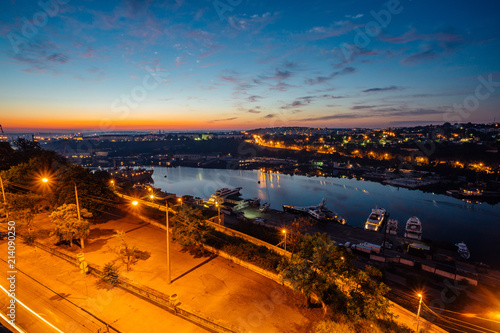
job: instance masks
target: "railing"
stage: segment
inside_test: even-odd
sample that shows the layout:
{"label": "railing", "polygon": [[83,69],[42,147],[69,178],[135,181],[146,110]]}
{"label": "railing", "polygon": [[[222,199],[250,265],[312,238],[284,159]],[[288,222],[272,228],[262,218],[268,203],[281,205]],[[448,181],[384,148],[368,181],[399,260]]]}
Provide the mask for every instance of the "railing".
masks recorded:
{"label": "railing", "polygon": [[[241,331],[235,326],[212,318],[202,313],[187,309],[176,304],[172,301],[170,296],[151,288],[136,283],[124,277],[119,277],[116,286],[144,299],[155,305],[159,306],[176,315],[201,326],[213,332],[219,332],[224,333]],[[76,256],[72,256],[44,244],[35,240],[34,246],[60,258],[77,267],[79,266]],[[89,265],[91,274],[98,278],[102,278],[103,272],[99,265]]]}

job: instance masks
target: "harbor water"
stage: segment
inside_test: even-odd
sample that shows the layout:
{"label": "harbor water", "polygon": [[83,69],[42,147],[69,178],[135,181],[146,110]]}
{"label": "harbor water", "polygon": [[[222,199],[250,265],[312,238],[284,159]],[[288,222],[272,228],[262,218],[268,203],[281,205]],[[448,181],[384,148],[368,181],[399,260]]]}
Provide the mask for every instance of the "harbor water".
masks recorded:
{"label": "harbor water", "polygon": [[180,195],[190,195],[207,199],[219,188],[230,188],[241,187],[241,193],[244,198],[260,198],[262,203],[267,201],[273,209],[282,210],[282,205],[308,206],[318,204],[324,197],[328,207],[346,219],[348,225],[363,227],[372,208],[379,207],[385,208],[390,214],[390,218],[399,220],[399,234],[403,235],[405,224],[409,217],[416,216],[422,221],[423,239],[447,241],[454,244],[464,240],[471,252],[471,260],[481,262],[498,267],[500,263],[498,256],[499,251],[496,243],[500,238],[500,204],[494,205],[483,203],[470,203],[448,196],[389,186],[374,182],[353,179],[295,176],[272,173],[265,173],[255,170],[209,169],[182,167],[171,168],[163,167],[154,167],[153,179],[156,187],[168,192]]}

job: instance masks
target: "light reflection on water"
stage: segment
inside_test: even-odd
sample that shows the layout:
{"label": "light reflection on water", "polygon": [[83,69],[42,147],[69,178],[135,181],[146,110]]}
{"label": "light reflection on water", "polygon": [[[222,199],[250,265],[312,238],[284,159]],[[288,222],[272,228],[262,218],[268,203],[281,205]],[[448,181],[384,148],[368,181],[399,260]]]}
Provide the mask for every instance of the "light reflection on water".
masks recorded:
{"label": "light reflection on water", "polygon": [[500,236],[500,205],[478,204],[468,203],[451,197],[401,188],[397,188],[369,181],[360,181],[353,179],[295,176],[279,174],[267,174],[254,170],[203,169],[184,167],[171,168],[155,167],[153,178],[155,186],[172,193],[183,195],[187,194],[208,199],[217,189],[224,187],[242,187],[241,192],[244,198],[259,198],[270,203],[272,208],[281,210],[283,204],[302,206],[318,204],[323,198],[327,198],[327,206],[346,218],[347,224],[362,227],[372,208],[376,206],[386,208],[392,217],[400,222],[400,234],[409,216],[418,216],[422,221],[424,238],[445,240],[454,243],[465,240],[471,250],[473,257],[490,262],[496,262],[494,255],[498,249],[496,243]]}

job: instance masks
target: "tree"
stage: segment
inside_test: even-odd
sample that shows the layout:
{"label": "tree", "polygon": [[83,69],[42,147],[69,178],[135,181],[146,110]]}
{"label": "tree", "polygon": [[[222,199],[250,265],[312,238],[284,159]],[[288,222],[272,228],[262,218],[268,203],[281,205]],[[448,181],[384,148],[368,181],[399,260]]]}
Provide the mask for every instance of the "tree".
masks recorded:
{"label": "tree", "polygon": [[7,209],[12,219],[18,222],[19,229],[27,229],[27,234],[25,234],[26,242],[31,245],[34,240],[33,227],[34,216],[38,213],[38,205],[42,198],[40,195],[29,193],[24,194],[10,193],[7,200]]}
{"label": "tree", "polygon": [[5,170],[9,168],[14,162],[14,150],[13,150],[8,142],[0,142],[0,170]]}
{"label": "tree", "polygon": [[117,237],[122,241],[117,249],[117,253],[120,259],[126,266],[127,271],[130,271],[132,265],[136,263],[140,259],[146,260],[150,256],[150,252],[142,251],[138,250],[136,246],[130,246],[125,240],[125,232],[121,231],[117,231],[115,237]]}
{"label": "tree", "polygon": [[75,204],[65,204],[60,206],[49,215],[50,219],[56,224],[54,232],[52,233],[58,240],[58,242],[65,241],[69,241],[71,246],[73,246],[73,239],[80,239],[82,250],[84,247],[84,241],[88,236],[90,232],[90,223],[85,219],[92,218],[93,215],[86,208],[80,209],[80,213],[81,219],[78,218],[77,208]]}
{"label": "tree", "polygon": [[103,212],[109,210],[110,205],[113,206],[118,203],[118,198],[109,187],[107,182],[97,179],[89,170],[79,166],[72,165],[61,170],[59,180],[54,190],[55,204],[60,205],[75,202],[75,183],[77,187],[80,206],[89,210],[94,216],[98,216]]}
{"label": "tree", "polygon": [[287,235],[287,244],[290,251],[293,255],[300,245],[302,241],[303,236],[306,230],[312,226],[313,224],[312,220],[308,218],[298,218],[294,219],[289,228],[286,229]]}
{"label": "tree", "polygon": [[384,316],[388,315],[389,305],[388,300],[383,296],[388,292],[388,288],[382,283],[378,283],[375,279],[381,275],[379,271],[371,267],[367,267],[366,271],[361,271],[354,268],[344,253],[335,246],[334,242],[329,239],[326,234],[316,234],[304,236],[298,252],[290,261],[283,261],[278,268],[284,279],[290,282],[294,290],[301,291],[307,298],[309,305],[311,296],[315,295],[321,304],[325,313],[329,307],[337,306],[340,310],[345,308],[348,315],[356,319],[366,318],[374,319],[378,316]]}
{"label": "tree", "polygon": [[173,240],[185,247],[192,245],[199,245],[205,242],[209,231],[209,227],[203,218],[201,210],[186,205],[182,205],[179,210],[178,214],[173,218],[174,222],[173,229]]}
{"label": "tree", "polygon": [[101,278],[105,281],[109,283],[113,286],[117,283],[119,275],[118,272],[117,268],[115,267],[113,262],[110,262],[106,263],[103,269],[103,274]]}

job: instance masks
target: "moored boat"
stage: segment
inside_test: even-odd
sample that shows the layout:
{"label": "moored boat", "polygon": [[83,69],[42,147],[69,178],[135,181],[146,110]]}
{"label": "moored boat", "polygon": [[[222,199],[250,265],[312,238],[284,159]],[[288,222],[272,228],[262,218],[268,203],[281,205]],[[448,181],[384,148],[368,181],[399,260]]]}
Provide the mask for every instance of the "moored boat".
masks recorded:
{"label": "moored boat", "polygon": [[457,251],[460,256],[464,259],[469,259],[470,257],[470,252],[466,244],[463,241],[454,245],[458,247]]}
{"label": "moored boat", "polygon": [[386,226],[386,233],[389,234],[393,235],[397,235],[399,229],[399,225],[397,220],[393,219],[389,219]]}
{"label": "moored boat", "polygon": [[372,211],[367,220],[365,224],[365,229],[368,230],[379,231],[382,227],[383,222],[386,217],[386,210],[383,208],[374,208],[376,209],[372,209]]}
{"label": "moored boat", "polygon": [[300,207],[296,206],[287,205],[283,205],[283,211],[288,212],[309,216],[316,220],[320,222],[327,222],[332,221],[337,222],[342,224],[346,224],[346,220],[335,212],[334,212],[327,208],[325,203],[327,199],[323,199],[319,205],[313,206]]}
{"label": "moored boat", "polygon": [[410,239],[421,240],[422,236],[422,226],[421,222],[418,217],[414,216],[413,216],[408,219],[406,225],[404,237]]}

